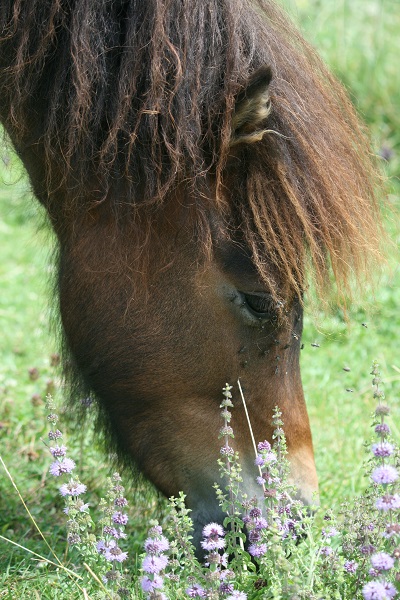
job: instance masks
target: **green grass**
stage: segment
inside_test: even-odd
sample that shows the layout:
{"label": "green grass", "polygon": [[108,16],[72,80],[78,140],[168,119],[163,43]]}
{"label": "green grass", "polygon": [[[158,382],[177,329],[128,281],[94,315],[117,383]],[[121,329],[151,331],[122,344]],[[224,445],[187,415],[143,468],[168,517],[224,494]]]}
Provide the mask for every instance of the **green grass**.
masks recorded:
{"label": "green grass", "polygon": [[[50,356],[57,348],[49,331],[48,284],[52,271],[50,236],[41,225],[43,219],[38,205],[32,200],[15,158],[5,150],[1,154],[15,166],[12,171],[2,163],[0,173],[0,290],[0,438],[1,454],[49,543],[65,561],[65,533],[61,499],[57,495],[55,483],[47,480],[49,456],[41,440],[46,434],[44,399],[49,378],[57,381],[58,373],[50,364]],[[369,368],[373,359],[379,359],[386,382],[385,389],[394,414],[393,422],[399,435],[400,397],[400,277],[398,247],[400,236],[399,220],[394,217],[386,223],[394,244],[388,256],[388,265],[374,294],[350,310],[347,324],[340,311],[329,315],[312,313],[306,317],[302,361],[303,382],[312,426],[323,506],[338,505],[344,497],[360,491],[365,484],[359,470],[364,457],[363,442],[370,437],[369,417],[374,405],[371,393]],[[357,108],[370,126],[376,153],[386,146],[395,153],[385,168],[392,179],[388,202],[395,215],[399,208],[400,186],[396,179],[400,174],[400,93],[398,85],[398,58],[400,54],[400,15],[391,0],[298,0],[285,3],[302,26],[307,37],[318,49],[357,100]],[[59,571],[48,567],[25,552],[0,540],[0,598],[73,598]],[[50,559],[52,555],[34,530],[10,482],[2,473],[0,480],[0,533]],[[82,440],[79,432],[69,431],[69,444],[76,448],[76,460],[84,453],[80,474],[90,491],[88,499],[93,506],[99,501],[109,462],[96,448],[90,437]],[[130,556],[139,550],[146,522],[157,510],[157,504],[148,490],[135,494],[131,510],[132,529]],[[27,370],[36,366],[41,376],[35,381],[30,380]],[[350,366],[351,372],[342,371],[344,366]],[[310,346],[315,340],[320,348]]]}

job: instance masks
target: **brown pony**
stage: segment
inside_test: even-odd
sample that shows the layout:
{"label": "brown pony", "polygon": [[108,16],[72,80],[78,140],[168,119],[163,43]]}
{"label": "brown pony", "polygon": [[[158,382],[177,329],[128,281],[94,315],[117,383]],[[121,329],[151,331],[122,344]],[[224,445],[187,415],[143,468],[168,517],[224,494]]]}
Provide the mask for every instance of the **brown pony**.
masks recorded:
{"label": "brown pony", "polygon": [[[346,95],[308,45],[272,2],[263,0],[2,0],[0,19],[0,118],[27,171],[36,197],[45,206],[59,243],[59,304],[67,358],[83,387],[97,399],[101,424],[109,442],[167,496],[184,491],[194,519],[197,542],[203,524],[222,517],[211,485],[218,479],[216,460],[219,454],[219,406],[223,384],[241,379],[256,439],[271,438],[271,411],[278,404],[285,422],[292,478],[307,503],[317,488],[311,436],[299,371],[303,292],[311,276],[323,297],[334,276],[342,293],[347,292],[349,276],[364,269],[366,256],[377,249],[377,211],[374,196],[375,174],[366,139]],[[257,494],[252,447],[243,409],[238,406],[234,412],[235,446],[241,455],[246,492]]]}

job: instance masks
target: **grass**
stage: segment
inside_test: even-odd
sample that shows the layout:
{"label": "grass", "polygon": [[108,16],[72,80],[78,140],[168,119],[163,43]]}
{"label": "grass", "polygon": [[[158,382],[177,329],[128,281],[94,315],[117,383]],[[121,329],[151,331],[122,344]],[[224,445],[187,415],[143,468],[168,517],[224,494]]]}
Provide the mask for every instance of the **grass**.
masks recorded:
{"label": "grass", "polygon": [[[50,356],[57,348],[49,330],[48,301],[52,268],[49,234],[41,227],[42,217],[38,205],[33,201],[15,158],[4,149],[3,158],[15,167],[11,170],[3,163],[1,167],[0,207],[0,329],[2,336],[0,351],[0,435],[1,453],[33,514],[51,546],[67,564],[64,523],[61,499],[57,498],[54,482],[47,482],[49,456],[40,439],[45,437],[44,398],[50,379],[57,383],[57,370],[50,365]],[[398,343],[400,336],[400,274],[397,248],[400,237],[398,218],[387,219],[387,226],[394,244],[389,254],[388,265],[374,296],[351,309],[347,324],[340,311],[329,315],[314,313],[306,317],[302,361],[302,375],[313,432],[322,503],[326,506],[338,505],[344,497],[360,491],[365,484],[358,470],[364,458],[363,441],[370,437],[369,415],[374,405],[371,395],[369,368],[374,357],[380,362],[386,383],[385,389],[394,411],[393,424],[400,423],[400,359]],[[400,115],[395,107],[400,105],[397,71],[400,52],[400,14],[394,10],[392,0],[323,0],[288,0],[284,3],[302,25],[307,37],[318,49],[357,100],[357,107],[371,129],[375,151],[389,148],[393,155],[386,168],[391,181],[388,203],[395,215],[399,207],[400,187],[397,178],[400,174]],[[71,588],[59,571],[0,539],[0,598],[73,598]],[[0,479],[0,534],[50,559],[51,554],[33,527],[9,480],[3,475]],[[79,432],[71,431],[69,443],[76,447],[75,459],[84,453],[80,476],[90,489],[89,502],[94,506],[100,498],[109,462],[96,448],[91,438],[81,439]],[[134,538],[131,542],[130,557],[136,556],[145,533],[143,525],[158,511],[158,504],[147,489],[132,496],[131,519]],[[33,381],[27,372],[35,366],[41,375]],[[344,366],[351,367],[350,373],[342,370]],[[310,345],[318,341],[319,348]]]}

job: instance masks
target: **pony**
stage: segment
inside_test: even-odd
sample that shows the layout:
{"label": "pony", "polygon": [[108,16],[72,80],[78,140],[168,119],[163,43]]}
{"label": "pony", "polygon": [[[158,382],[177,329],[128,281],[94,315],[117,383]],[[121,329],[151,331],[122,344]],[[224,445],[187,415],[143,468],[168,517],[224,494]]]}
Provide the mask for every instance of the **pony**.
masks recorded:
{"label": "pony", "polygon": [[[56,237],[58,261],[57,293],[63,340],[63,358],[73,397],[90,393],[98,408],[97,428],[124,463],[140,471],[167,497],[184,490],[192,515],[197,546],[204,524],[224,519],[211,486],[219,479],[218,469],[221,387],[241,379],[256,440],[272,439],[272,409],[277,405],[283,413],[292,481],[297,485],[299,498],[309,504],[318,488],[311,436],[299,369],[304,294],[311,281],[324,299],[333,285],[344,298],[354,275],[361,274],[378,250],[379,214],[375,193],[377,178],[368,138],[344,90],[285,15],[268,0],[3,0],[0,16],[0,120],[28,174],[34,195],[45,208]],[[247,495],[261,495],[255,480],[253,449],[243,408],[239,404],[234,410],[234,448],[240,452]]]}

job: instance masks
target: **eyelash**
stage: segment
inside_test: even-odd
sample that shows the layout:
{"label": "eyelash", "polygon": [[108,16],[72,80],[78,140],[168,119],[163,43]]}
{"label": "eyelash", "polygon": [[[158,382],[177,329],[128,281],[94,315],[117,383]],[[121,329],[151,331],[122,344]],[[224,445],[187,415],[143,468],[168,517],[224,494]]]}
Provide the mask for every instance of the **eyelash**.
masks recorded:
{"label": "eyelash", "polygon": [[252,294],[243,294],[244,298],[246,304],[248,309],[253,312],[257,317],[264,318],[277,319],[277,309],[276,304],[273,300],[271,296],[264,296]]}

